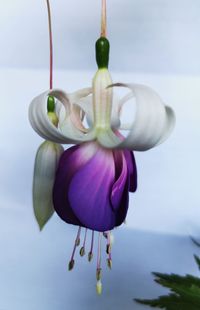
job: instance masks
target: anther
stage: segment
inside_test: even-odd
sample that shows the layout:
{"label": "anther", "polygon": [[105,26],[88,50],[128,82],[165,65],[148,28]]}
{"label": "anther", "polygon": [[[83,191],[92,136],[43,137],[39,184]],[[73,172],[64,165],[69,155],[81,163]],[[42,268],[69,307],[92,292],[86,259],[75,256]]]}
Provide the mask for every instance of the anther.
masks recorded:
{"label": "anther", "polygon": [[68,269],[70,272],[73,268],[75,263],[74,257],[76,249],[76,248],[78,245],[78,239],[80,244],[80,239],[81,227],[79,227],[76,238],[74,245],[73,251],[71,257],[70,261],[68,265]]}
{"label": "anther", "polygon": [[79,254],[80,252],[80,256],[84,256],[85,254],[85,247],[87,235],[87,227],[85,230],[85,233],[83,245],[81,248]]}
{"label": "anther", "polygon": [[80,238],[77,238],[75,242],[76,246],[78,247],[80,244]]}
{"label": "anther", "polygon": [[101,278],[101,268],[98,268],[96,271],[96,278],[98,282]]}
{"label": "anther", "polygon": [[107,239],[108,239],[108,235],[110,234],[109,239],[110,237],[110,245],[112,246],[114,242],[114,237],[111,231],[107,231],[109,232],[103,232],[103,236]]}
{"label": "anther", "polygon": [[106,252],[107,254],[111,254],[111,244],[107,244],[106,248]]}
{"label": "anther", "polygon": [[68,266],[68,270],[71,271],[73,269],[75,262],[73,258],[69,263]]}
{"label": "anther", "polygon": [[85,254],[85,248],[83,247],[81,247],[80,252],[79,252],[81,257],[83,257]]}
{"label": "anther", "polygon": [[111,242],[112,238],[110,230],[108,233],[107,231],[107,242],[106,253],[108,254],[107,263],[108,268],[110,269],[112,268],[112,264],[111,249]]}
{"label": "anther", "polygon": [[107,260],[107,265],[109,269],[112,269],[112,261],[109,257]]}

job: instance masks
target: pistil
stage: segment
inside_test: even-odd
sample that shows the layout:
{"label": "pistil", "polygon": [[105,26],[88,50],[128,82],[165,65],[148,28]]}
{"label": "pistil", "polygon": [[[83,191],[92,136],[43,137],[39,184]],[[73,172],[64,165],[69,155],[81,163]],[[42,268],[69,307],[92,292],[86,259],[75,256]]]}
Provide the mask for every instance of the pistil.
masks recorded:
{"label": "pistil", "polygon": [[102,234],[103,233],[99,232],[98,241],[98,245],[97,262],[96,277],[97,281],[96,288],[97,294],[99,294],[99,296],[102,292],[101,274],[101,246]]}

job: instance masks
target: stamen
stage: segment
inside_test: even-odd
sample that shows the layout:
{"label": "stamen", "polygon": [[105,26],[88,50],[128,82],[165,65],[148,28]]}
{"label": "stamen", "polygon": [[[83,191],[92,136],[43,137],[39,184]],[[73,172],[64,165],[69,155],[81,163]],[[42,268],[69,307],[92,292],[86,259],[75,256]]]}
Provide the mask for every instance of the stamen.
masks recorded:
{"label": "stamen", "polygon": [[88,254],[88,261],[90,262],[91,261],[93,257],[93,253],[94,239],[94,231],[92,231],[92,235],[91,244],[90,252]]}
{"label": "stamen", "polygon": [[101,294],[102,290],[101,275],[101,246],[102,234],[103,233],[99,232],[98,243],[98,247],[97,262],[96,277],[97,281],[96,288],[97,294]]}
{"label": "stamen", "polygon": [[80,250],[80,256],[84,256],[85,254],[85,248],[87,233],[87,227],[85,230],[85,233],[83,245]]}
{"label": "stamen", "polygon": [[103,233],[99,232],[98,241],[98,247],[97,262],[97,269],[100,269],[101,267],[101,246],[102,234]]}
{"label": "stamen", "polygon": [[106,37],[107,33],[107,27],[106,23],[107,25],[106,10],[106,0],[102,0],[102,9],[101,24],[101,37]]}
{"label": "stamen", "polygon": [[106,251],[108,255],[107,262],[107,264],[110,270],[112,267],[112,263],[111,250],[112,246],[111,239],[111,232],[109,232],[111,231],[107,232],[107,244]]}
{"label": "stamen", "polygon": [[75,241],[73,250],[70,261],[68,265],[68,270],[71,271],[73,269],[75,262],[74,258],[77,245],[78,247],[80,243],[80,236],[81,230],[81,226],[79,226],[79,227]]}

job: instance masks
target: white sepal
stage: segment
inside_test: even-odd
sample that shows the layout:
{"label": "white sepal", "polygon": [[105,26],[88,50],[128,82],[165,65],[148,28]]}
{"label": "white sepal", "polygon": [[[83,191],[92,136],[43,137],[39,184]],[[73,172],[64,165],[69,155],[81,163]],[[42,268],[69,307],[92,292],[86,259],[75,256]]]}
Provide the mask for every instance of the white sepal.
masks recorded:
{"label": "white sepal", "polygon": [[[82,98],[75,103],[76,106],[80,107],[80,109],[84,111],[88,125],[91,127],[93,126],[94,122],[93,100],[93,96],[90,96]],[[111,114],[111,127],[114,129],[116,129],[120,127],[120,118],[119,120],[120,108],[119,102],[115,97],[113,100]]]}
{"label": "white sepal", "polygon": [[[94,132],[92,131],[86,133],[81,131],[79,127],[78,129],[73,122],[72,111],[73,111],[72,107],[72,103],[70,101],[70,97],[64,92],[60,90],[54,90],[50,90],[45,92],[34,98],[30,105],[29,110],[29,119],[32,126],[35,131],[42,137],[47,140],[58,143],[65,144],[75,144],[84,142],[92,140],[94,136]],[[53,125],[49,119],[47,115],[47,96],[52,95],[62,103],[65,109],[65,116],[62,120],[62,123],[59,123],[60,130]],[[78,96],[80,96],[81,91],[78,91]]]}
{"label": "white sepal", "polygon": [[[136,98],[135,99],[136,105],[136,113],[132,124],[129,130],[127,137],[122,141],[117,140],[117,138],[114,133],[108,132],[102,132],[98,139],[101,144],[105,147],[112,148],[122,148],[139,151],[144,151],[152,148],[161,143],[165,141],[170,134],[174,127],[175,123],[175,116],[173,110],[167,106],[165,106],[158,94],[150,88],[143,85],[133,84],[123,84],[119,83],[111,85],[112,87],[115,86],[126,87],[131,89],[131,93],[129,93],[121,103],[122,107],[124,103],[132,97]],[[122,128],[125,127],[121,123]]]}
{"label": "white sepal", "polygon": [[38,149],[35,160],[34,172],[33,183],[33,202],[34,214],[41,230],[52,215],[54,211],[52,199],[52,193],[55,176],[56,171],[59,159],[64,150],[62,146],[58,144],[48,141],[44,141]]}

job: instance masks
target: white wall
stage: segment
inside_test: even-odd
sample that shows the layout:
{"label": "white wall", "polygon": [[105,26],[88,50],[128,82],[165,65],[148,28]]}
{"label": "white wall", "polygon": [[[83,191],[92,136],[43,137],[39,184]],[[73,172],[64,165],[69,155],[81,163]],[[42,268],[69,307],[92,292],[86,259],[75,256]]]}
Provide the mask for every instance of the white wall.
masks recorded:
{"label": "white wall", "polygon": [[[200,8],[200,0],[108,0],[108,29],[111,46],[111,68],[117,71],[135,71],[164,73],[199,74],[200,70],[199,56],[200,52],[200,42],[199,38],[200,20],[199,14]],[[48,68],[48,46],[46,5],[45,0],[0,0],[0,37],[1,43],[0,66],[17,67]],[[91,69],[95,68],[94,53],[94,43],[98,36],[100,15],[100,0],[75,0],[71,1],[59,0],[51,0],[52,7],[55,53],[55,67],[62,69]]]}

